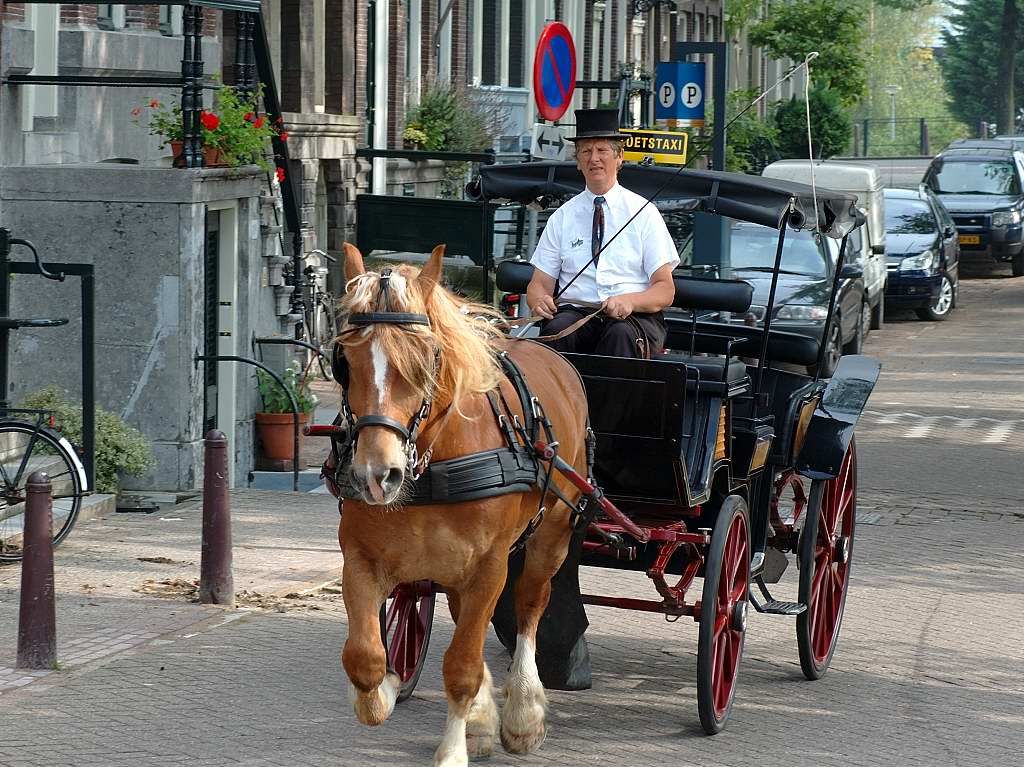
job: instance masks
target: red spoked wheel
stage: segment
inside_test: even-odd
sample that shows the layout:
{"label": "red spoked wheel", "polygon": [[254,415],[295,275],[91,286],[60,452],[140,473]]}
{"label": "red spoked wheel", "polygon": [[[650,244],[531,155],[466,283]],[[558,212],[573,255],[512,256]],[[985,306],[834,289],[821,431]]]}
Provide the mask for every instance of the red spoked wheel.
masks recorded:
{"label": "red spoked wheel", "polygon": [[433,582],[425,580],[399,584],[381,609],[380,616],[381,633],[387,656],[388,668],[400,677],[401,685],[397,701],[401,702],[411,696],[422,672],[431,633],[435,602],[435,590]]}
{"label": "red spoked wheel", "polygon": [[838,474],[834,479],[814,482],[811,488],[807,514],[799,545],[799,601],[807,605],[807,610],[797,616],[797,638],[802,671],[808,679],[815,680],[824,675],[835,652],[848,590],[856,519],[857,464],[855,443],[851,441]]}
{"label": "red spoked wheel", "polygon": [[728,496],[719,509],[706,559],[700,615],[697,661],[697,680],[698,710],[702,726],[708,734],[716,734],[724,727],[733,703],[746,630],[750,571],[750,539],[747,505],[739,496]]}

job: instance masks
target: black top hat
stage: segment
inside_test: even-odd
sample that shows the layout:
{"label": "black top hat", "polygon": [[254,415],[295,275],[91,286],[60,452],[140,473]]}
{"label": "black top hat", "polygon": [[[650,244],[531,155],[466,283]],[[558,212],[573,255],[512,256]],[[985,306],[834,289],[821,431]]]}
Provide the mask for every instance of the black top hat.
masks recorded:
{"label": "black top hat", "polygon": [[581,109],[575,110],[576,122],[576,136],[568,137],[568,141],[577,141],[585,139],[607,139],[621,141],[625,141],[627,136],[619,132],[619,114],[617,109]]}

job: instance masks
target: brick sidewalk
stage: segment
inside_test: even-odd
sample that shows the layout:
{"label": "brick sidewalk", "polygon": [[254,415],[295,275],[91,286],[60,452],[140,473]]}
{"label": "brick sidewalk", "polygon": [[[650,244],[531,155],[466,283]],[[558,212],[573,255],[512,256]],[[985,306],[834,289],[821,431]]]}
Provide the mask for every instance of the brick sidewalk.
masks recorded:
{"label": "brick sidewalk", "polygon": [[[9,767],[80,765],[429,765],[445,720],[439,661],[452,631],[446,608],[438,605],[428,663],[417,692],[382,729],[362,728],[351,713],[339,653],[346,631],[341,597],[329,591],[298,598],[280,596],[336,573],[339,562],[335,541],[336,510],[327,496],[250,492],[234,493],[236,586],[251,593],[236,611],[190,604],[180,587],[198,575],[198,504],[144,517],[121,515],[82,526],[57,552],[59,656],[65,667],[0,694],[0,766]],[[1024,521],[1017,513],[968,515],[959,503],[895,507],[892,498],[864,496],[861,511],[880,517],[858,529],[853,580],[839,649],[828,676],[816,683],[805,682],[799,671],[792,620],[755,616],[750,625],[736,706],[728,730],[713,739],[699,733],[694,692],[696,627],[690,620],[668,623],[655,616],[591,607],[589,637],[596,669],[593,691],[550,694],[550,737],[539,753],[523,759],[496,752],[493,765],[834,765],[1009,765],[1024,747],[1021,715],[1024,620],[1017,609],[1024,568],[1018,545]],[[642,574],[584,569],[586,590],[649,597],[651,588]],[[12,660],[18,567],[0,568],[0,643]],[[508,660],[491,635],[485,648],[492,671],[500,680]],[[791,567],[777,596],[786,599],[795,574]],[[164,599],[152,593],[161,579],[171,583]]]}

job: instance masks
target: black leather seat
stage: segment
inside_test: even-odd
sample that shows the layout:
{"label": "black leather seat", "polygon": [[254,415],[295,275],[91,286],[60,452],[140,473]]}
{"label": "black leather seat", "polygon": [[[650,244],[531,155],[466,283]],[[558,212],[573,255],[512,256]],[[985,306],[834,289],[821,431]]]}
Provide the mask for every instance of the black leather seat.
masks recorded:
{"label": "black leather seat", "polygon": [[666,351],[655,358],[676,362],[680,362],[698,371],[702,380],[712,381],[732,384],[741,382],[747,375],[747,369],[744,363],[734,357],[729,359],[728,365],[726,365],[726,358],[722,356],[693,356],[684,353],[672,351]]}

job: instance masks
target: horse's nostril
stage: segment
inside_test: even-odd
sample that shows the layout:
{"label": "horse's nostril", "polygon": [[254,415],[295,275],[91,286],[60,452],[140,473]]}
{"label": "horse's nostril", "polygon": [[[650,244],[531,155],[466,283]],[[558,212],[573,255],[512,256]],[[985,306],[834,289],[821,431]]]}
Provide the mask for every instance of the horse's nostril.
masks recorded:
{"label": "horse's nostril", "polygon": [[402,483],[404,479],[404,472],[401,468],[395,467],[389,470],[383,477],[381,483],[381,487],[387,492],[391,492],[399,487]]}

